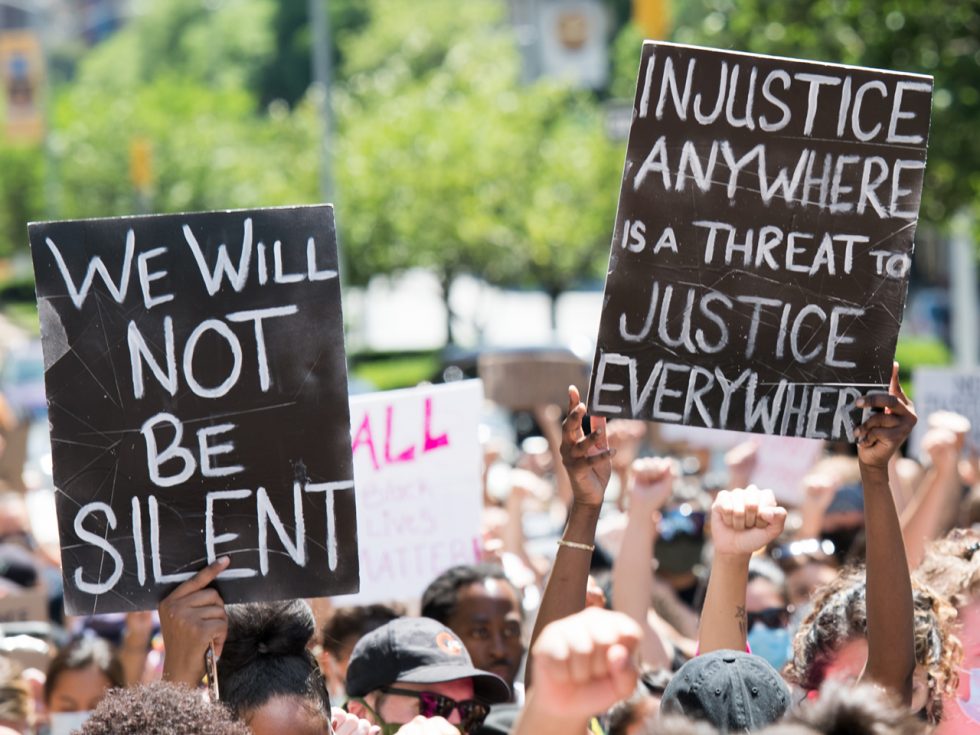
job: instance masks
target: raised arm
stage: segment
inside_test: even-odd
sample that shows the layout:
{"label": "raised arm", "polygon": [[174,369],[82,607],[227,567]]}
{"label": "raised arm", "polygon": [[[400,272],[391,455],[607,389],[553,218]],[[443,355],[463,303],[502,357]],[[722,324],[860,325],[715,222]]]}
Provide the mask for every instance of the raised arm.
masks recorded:
{"label": "raised arm", "polygon": [[720,492],[712,506],[711,517],[711,533],[714,555],[699,630],[699,649],[702,654],[721,649],[745,650],[747,638],[746,611],[746,591],[750,558],[755,551],[763,548],[782,533],[786,518],[786,510],[776,504],[772,491],[751,487]]}
{"label": "raised arm", "polygon": [[910,569],[916,568],[922,560],[926,544],[942,535],[950,509],[956,510],[960,486],[957,468],[958,454],[955,435],[947,429],[930,429],[922,439],[922,449],[930,456],[931,466],[908,505],[901,514],[900,521]]}
{"label": "raised arm", "polygon": [[[586,437],[581,425],[586,409],[575,386],[569,386],[569,413],[562,425],[561,457],[572,487],[573,499],[570,506],[566,525],[545,590],[531,637],[532,646],[543,628],[551,622],[580,611],[585,607],[587,582],[594,545],[596,527],[605,491],[611,475],[611,450],[606,446],[604,433],[605,419],[593,418],[591,433]],[[531,675],[530,654],[526,674]]]}
{"label": "raised arm", "polygon": [[668,460],[648,458],[633,461],[627,524],[620,549],[613,566],[613,608],[630,616],[642,629],[643,637],[640,649],[641,659],[645,664],[657,668],[670,668],[673,646],[660,635],[648,622],[653,585],[651,565],[659,511],[671,496],[673,481],[672,465]]}
{"label": "raised arm", "polygon": [[912,589],[900,525],[889,483],[888,462],[908,436],[916,422],[914,409],[898,382],[898,364],[895,362],[888,393],[869,394],[857,400],[857,406],[876,411],[855,431],[864,495],[866,537],[868,662],[862,675],[892,691],[906,706],[911,703],[913,673],[916,665],[914,645]]}

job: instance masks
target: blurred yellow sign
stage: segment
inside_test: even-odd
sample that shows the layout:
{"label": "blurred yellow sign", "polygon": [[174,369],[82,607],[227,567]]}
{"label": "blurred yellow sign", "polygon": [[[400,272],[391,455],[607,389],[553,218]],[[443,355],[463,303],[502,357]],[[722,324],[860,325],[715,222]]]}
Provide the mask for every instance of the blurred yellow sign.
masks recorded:
{"label": "blurred yellow sign", "polygon": [[28,30],[0,31],[0,78],[3,84],[3,95],[5,110],[5,133],[8,138],[17,140],[40,141],[44,134],[44,121],[42,92],[45,74],[43,53],[37,34]]}
{"label": "blurred yellow sign", "polygon": [[666,40],[670,31],[670,5],[669,0],[633,0],[633,20],[642,30],[646,39],[657,40]]}
{"label": "blurred yellow sign", "polygon": [[140,191],[146,191],[153,182],[153,160],[151,143],[148,139],[141,137],[133,137],[130,142],[130,174],[133,185]]}

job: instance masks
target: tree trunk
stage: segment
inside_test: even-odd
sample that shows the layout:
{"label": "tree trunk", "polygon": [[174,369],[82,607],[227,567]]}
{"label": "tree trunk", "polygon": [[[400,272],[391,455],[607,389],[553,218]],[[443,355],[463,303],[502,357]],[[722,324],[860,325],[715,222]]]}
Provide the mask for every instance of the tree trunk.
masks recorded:
{"label": "tree trunk", "polygon": [[550,301],[550,313],[551,329],[553,338],[556,342],[558,339],[558,325],[557,318],[558,298],[562,295],[563,290],[557,287],[549,287],[547,291]]}
{"label": "tree trunk", "polygon": [[446,313],[446,344],[451,345],[455,344],[453,325],[454,314],[450,304],[450,289],[455,275],[451,273],[443,273],[441,281],[442,295],[444,305]]}

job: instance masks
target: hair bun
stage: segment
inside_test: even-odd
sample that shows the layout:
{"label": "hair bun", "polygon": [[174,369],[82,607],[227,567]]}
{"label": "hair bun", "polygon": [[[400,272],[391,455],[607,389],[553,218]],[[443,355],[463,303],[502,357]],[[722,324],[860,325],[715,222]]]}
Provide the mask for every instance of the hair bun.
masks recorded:
{"label": "hair bun", "polygon": [[274,657],[303,656],[315,631],[315,621],[311,610],[304,600],[295,600],[267,603],[252,603],[227,606],[228,626],[228,635],[223,648],[220,662],[223,668],[239,668],[248,664],[258,657]]}

